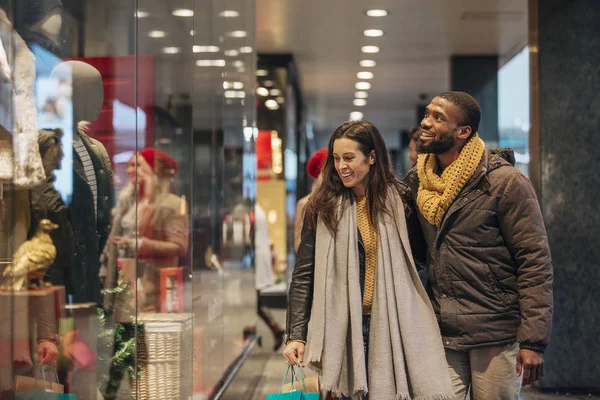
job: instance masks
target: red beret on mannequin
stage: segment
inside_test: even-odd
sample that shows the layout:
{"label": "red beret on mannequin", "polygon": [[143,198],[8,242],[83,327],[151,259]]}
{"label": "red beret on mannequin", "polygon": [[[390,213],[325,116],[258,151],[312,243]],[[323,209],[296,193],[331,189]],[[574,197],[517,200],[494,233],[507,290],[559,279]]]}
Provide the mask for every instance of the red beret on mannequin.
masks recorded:
{"label": "red beret on mannequin", "polygon": [[150,148],[145,148],[139,152],[139,155],[143,157],[150,166],[160,178],[168,178],[172,177],[176,175],[178,171],[178,164],[174,158],[168,154],[159,150]]}
{"label": "red beret on mannequin", "polygon": [[326,160],[328,155],[328,148],[323,148],[316,151],[309,160],[306,167],[307,172],[312,178],[316,179],[319,175]]}

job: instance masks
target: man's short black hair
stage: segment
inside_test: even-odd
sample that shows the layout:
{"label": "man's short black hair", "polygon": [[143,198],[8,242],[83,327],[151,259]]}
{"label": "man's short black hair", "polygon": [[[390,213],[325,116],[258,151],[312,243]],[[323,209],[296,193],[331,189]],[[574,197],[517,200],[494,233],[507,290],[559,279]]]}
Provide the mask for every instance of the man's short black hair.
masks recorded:
{"label": "man's short black hair", "polygon": [[451,102],[460,108],[463,112],[465,119],[462,124],[470,126],[472,130],[472,136],[478,131],[481,118],[481,109],[477,101],[472,96],[465,92],[457,91],[448,91],[437,96]]}

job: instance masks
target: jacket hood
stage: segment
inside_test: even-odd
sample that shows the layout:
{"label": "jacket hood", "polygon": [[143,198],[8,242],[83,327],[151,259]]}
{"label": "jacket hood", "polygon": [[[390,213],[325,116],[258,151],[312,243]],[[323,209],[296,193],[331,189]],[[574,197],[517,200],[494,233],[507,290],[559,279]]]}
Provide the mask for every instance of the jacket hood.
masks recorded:
{"label": "jacket hood", "polygon": [[514,150],[509,148],[505,148],[503,149],[490,149],[490,151],[491,159],[496,158],[500,159],[502,161],[508,162],[511,166],[515,166],[515,159]]}

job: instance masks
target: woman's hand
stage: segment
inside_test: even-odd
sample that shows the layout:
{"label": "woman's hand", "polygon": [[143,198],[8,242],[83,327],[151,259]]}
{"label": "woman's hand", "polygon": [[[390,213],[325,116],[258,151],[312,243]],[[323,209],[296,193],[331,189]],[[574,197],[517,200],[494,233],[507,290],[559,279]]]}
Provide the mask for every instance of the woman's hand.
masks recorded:
{"label": "woman's hand", "polygon": [[54,342],[45,340],[41,340],[38,344],[38,360],[41,364],[46,365],[51,365],[55,364],[58,358],[59,352],[57,346]]}
{"label": "woman's hand", "polygon": [[287,361],[288,365],[295,366],[299,361],[303,368],[304,366],[303,360],[305,349],[305,343],[298,341],[290,341],[286,346],[283,352],[283,356]]}

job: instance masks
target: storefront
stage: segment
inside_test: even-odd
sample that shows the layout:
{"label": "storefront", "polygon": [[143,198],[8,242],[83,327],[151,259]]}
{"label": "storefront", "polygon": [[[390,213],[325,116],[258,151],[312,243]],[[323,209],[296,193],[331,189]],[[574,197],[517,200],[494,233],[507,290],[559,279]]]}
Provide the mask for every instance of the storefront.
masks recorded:
{"label": "storefront", "polygon": [[226,371],[255,345],[256,293],[253,265],[253,207],[256,196],[256,121],[255,89],[256,67],[254,2],[241,0],[215,1],[101,0],[0,0],[1,68],[0,225],[0,312],[0,399],[33,389],[31,377],[43,380],[38,362],[48,365],[44,370],[48,382],[60,382],[63,390],[79,399],[179,399],[213,397],[221,389]]}

